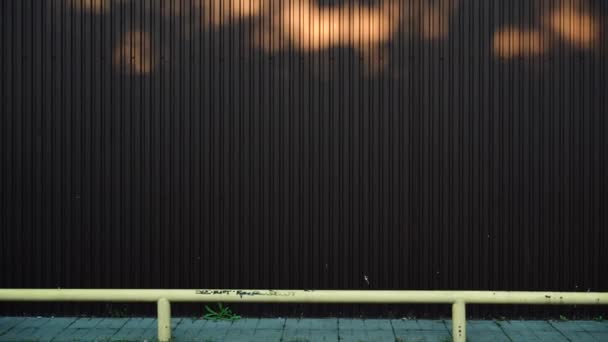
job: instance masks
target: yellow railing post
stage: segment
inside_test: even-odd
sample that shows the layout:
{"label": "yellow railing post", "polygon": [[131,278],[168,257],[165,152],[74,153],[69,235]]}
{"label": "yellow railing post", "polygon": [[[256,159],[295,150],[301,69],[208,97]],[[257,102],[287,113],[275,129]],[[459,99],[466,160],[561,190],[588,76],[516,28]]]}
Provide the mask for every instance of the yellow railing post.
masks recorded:
{"label": "yellow railing post", "polygon": [[466,305],[464,301],[459,300],[452,304],[452,334],[454,342],[466,342]]}
{"label": "yellow railing post", "polygon": [[157,301],[158,327],[158,340],[161,342],[169,342],[171,339],[171,312],[169,299],[162,298]]}

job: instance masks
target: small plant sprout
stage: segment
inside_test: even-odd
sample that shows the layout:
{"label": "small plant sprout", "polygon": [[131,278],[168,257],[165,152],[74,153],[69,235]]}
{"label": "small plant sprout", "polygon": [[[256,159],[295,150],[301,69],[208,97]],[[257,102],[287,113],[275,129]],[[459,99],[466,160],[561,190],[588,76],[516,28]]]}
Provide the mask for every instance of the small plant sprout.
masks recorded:
{"label": "small plant sprout", "polygon": [[205,304],[205,309],[208,313],[203,316],[204,319],[209,320],[229,320],[233,321],[241,318],[241,316],[237,315],[228,307],[220,303],[219,302],[216,310],[215,310]]}

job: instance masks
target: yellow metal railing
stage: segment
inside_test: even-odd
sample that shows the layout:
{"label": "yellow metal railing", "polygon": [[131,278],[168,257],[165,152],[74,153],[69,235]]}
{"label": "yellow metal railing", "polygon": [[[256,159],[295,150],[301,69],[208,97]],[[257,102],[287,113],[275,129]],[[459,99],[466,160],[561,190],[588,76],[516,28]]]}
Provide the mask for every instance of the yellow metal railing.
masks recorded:
{"label": "yellow metal railing", "polygon": [[99,302],[156,302],[158,313],[158,341],[169,341],[171,337],[171,302],[219,302],[230,303],[234,302],[251,303],[332,303],[387,304],[452,304],[453,341],[466,342],[466,304],[517,304],[540,305],[608,305],[608,293],[536,292],[473,291],[392,291],[322,290],[235,290],[213,289],[193,290],[107,289],[0,289],[0,301]]}

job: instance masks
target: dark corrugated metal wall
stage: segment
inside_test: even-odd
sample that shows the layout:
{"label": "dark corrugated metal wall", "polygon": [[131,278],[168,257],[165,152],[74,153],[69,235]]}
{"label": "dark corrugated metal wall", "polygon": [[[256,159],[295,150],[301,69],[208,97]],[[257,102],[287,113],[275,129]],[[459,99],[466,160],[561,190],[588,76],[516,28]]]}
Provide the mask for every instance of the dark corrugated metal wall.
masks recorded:
{"label": "dark corrugated metal wall", "polygon": [[[308,0],[264,1],[259,15],[242,16],[251,0],[240,1],[238,13],[225,8],[231,1],[38,0],[6,0],[1,2],[0,94],[1,208],[0,234],[1,287],[136,288],[461,289],[607,291],[608,155],[606,16],[608,5],[600,0],[563,2],[579,5],[597,22],[570,35],[544,24],[541,14],[559,1],[398,1],[390,20],[403,20],[390,38],[379,42],[354,39],[355,31],[341,42],[307,51],[302,40],[278,39],[279,47],[268,48],[281,29],[264,30],[284,6]],[[256,306],[237,306],[241,312],[253,314],[440,314],[449,308],[430,306]],[[106,305],[0,304],[0,313],[103,313]],[[475,315],[593,314],[604,310],[487,307],[472,308]],[[383,1],[318,1],[321,10],[333,10],[343,19],[390,3]],[[513,27],[506,49],[498,40],[502,27]],[[176,306],[177,312],[201,312],[200,306]],[[153,306],[129,306],[129,310],[153,312]],[[589,41],[584,34],[600,34]],[[589,25],[575,20],[567,25]]]}

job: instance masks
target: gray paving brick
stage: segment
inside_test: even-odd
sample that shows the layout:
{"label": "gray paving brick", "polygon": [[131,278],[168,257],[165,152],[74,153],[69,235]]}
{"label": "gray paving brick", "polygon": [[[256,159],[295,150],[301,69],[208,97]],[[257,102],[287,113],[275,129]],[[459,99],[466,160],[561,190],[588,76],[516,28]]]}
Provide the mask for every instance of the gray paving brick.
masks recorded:
{"label": "gray paving brick", "polygon": [[253,331],[244,329],[230,329],[227,333],[225,337],[225,341],[266,341],[268,342],[277,341],[277,342],[281,340],[283,334],[283,330],[272,330],[268,329],[258,330]]}
{"label": "gray paving brick", "polygon": [[245,319],[240,319],[233,322],[231,326],[232,329],[248,329],[253,330],[257,329],[260,319],[252,318],[243,318]]}
{"label": "gray paving brick", "polygon": [[[153,318],[130,318],[127,323],[123,325],[123,329],[145,328],[147,328],[155,324],[156,322],[157,321]],[[173,322],[172,323],[172,325],[176,325]]]}
{"label": "gray paving brick", "polygon": [[566,338],[560,332],[556,331],[537,331],[539,332],[534,332],[534,333],[541,341],[545,342],[571,342]]}
{"label": "gray paving brick", "polygon": [[54,336],[51,340],[51,341],[56,342],[77,341],[79,341],[79,340],[73,337],[69,336],[69,334],[61,334]]}
{"label": "gray paving brick", "polygon": [[63,330],[59,334],[54,337],[52,341],[58,342],[69,341],[77,341],[81,340],[78,336],[81,332],[76,329],[72,329],[68,328]]}
{"label": "gray paving brick", "polygon": [[310,337],[311,341],[333,341],[337,342],[339,340],[338,335],[338,331],[334,329],[335,330],[310,330]]}
{"label": "gray paving brick", "polygon": [[124,328],[118,331],[113,337],[114,340],[125,340],[130,341],[135,340],[139,341],[156,339],[157,333],[157,327],[151,328]]}
{"label": "gray paving brick", "polygon": [[395,330],[395,341],[400,342],[440,342],[451,341],[451,335],[446,331],[419,330]]}
{"label": "gray paving brick", "polygon": [[353,330],[364,330],[366,329],[365,320],[361,319],[339,319],[338,322],[339,329],[340,331]]}
{"label": "gray paving brick", "polygon": [[205,334],[204,330],[188,330],[186,331],[177,331],[172,334],[173,339],[178,342],[183,341],[201,341],[203,340],[202,336]]}
{"label": "gray paving brick", "polygon": [[395,335],[394,330],[380,330],[372,331],[374,330],[370,331],[367,331],[367,335],[369,339],[376,340],[383,340],[390,337],[390,338],[395,339]]}
{"label": "gray paving brick", "polygon": [[14,335],[9,333],[1,335],[0,336],[0,342],[9,342],[18,341]]}
{"label": "gray paving brick", "polygon": [[[0,336],[0,341],[35,341],[39,339],[34,335],[40,335],[36,333],[38,332],[38,328],[28,327],[23,328],[16,328],[12,330],[8,333],[4,335]],[[51,339],[46,339],[49,340]]]}
{"label": "gray paving brick", "polygon": [[180,324],[172,325],[175,329],[179,330],[182,329],[187,329],[192,330],[192,329],[196,330],[201,329],[207,324],[207,321],[202,319],[190,319],[184,318],[178,323]]}
{"label": "gray paving brick", "polygon": [[198,337],[200,342],[218,342],[225,341],[225,337],[228,333],[228,329],[202,329],[197,337]]}
{"label": "gray paving brick", "polygon": [[75,329],[84,328],[88,328],[88,329],[96,327],[100,323],[104,320],[103,319],[95,318],[81,318],[76,320],[69,326],[72,328],[77,328]]}
{"label": "gray paving brick", "polygon": [[467,330],[467,340],[471,342],[511,342],[508,336],[501,332],[481,331],[471,331]]}
{"label": "gray paving brick", "polygon": [[592,328],[593,326],[587,322],[583,326],[583,322],[577,321],[550,321],[549,323],[567,339],[574,341],[581,341],[583,342],[596,341],[596,338],[585,329],[586,326]]}
{"label": "gray paving brick", "polygon": [[321,330],[338,329],[338,319],[287,319],[285,323],[285,329],[300,329]]}
{"label": "gray paving brick", "polygon": [[4,316],[0,317],[0,327],[6,324],[15,324],[16,321],[24,320],[26,318],[22,317],[7,316]]}
{"label": "gray paving brick", "polygon": [[555,329],[552,325],[545,321],[538,321],[497,321],[496,323],[509,338],[514,341],[554,341],[552,340],[560,341],[564,341],[566,340],[560,332]]}
{"label": "gray paving brick", "polygon": [[580,320],[579,325],[584,331],[593,332],[608,332],[608,321],[581,321]]}
{"label": "gray paving brick", "polygon": [[13,328],[26,319],[27,318],[21,317],[0,317],[0,335],[7,332],[8,331]]}
{"label": "gray paving brick", "polygon": [[282,338],[283,334],[283,330],[259,329],[261,330],[255,330],[254,335],[255,339],[260,339],[263,341],[265,340],[270,341],[279,340]]}
{"label": "gray paving brick", "polygon": [[206,329],[227,329],[231,327],[233,323],[233,321],[217,321],[209,320],[205,325]]}
{"label": "gray paving brick", "polygon": [[172,336],[180,336],[185,337],[194,336],[198,334],[203,330],[199,328],[195,328],[193,329],[189,328],[183,329],[184,328],[180,328],[172,331]]}
{"label": "gray paving brick", "polygon": [[329,341],[338,341],[338,334],[337,329],[326,330],[312,329],[285,329],[282,341],[285,342],[306,342]]}
{"label": "gray paving brick", "polygon": [[600,332],[596,332],[594,331],[589,333],[598,341],[608,341],[608,328],[606,331]]}
{"label": "gray paving brick", "polygon": [[49,322],[53,318],[45,317],[33,317],[21,321],[16,327],[17,328],[37,328],[42,326]]}
{"label": "gray paving brick", "polygon": [[131,324],[127,323],[121,328],[117,330],[113,337],[114,340],[120,340],[129,341],[138,340],[140,341],[145,339],[147,340],[154,339],[157,334],[157,329],[156,320],[147,318],[145,321],[134,322]]}
{"label": "gray paving brick", "polygon": [[417,320],[403,319],[394,319],[396,320],[391,320],[391,325],[392,325],[394,329],[403,330],[421,330]]}
{"label": "gray paving brick", "polygon": [[118,329],[123,327],[129,320],[130,319],[124,318],[104,318],[98,323],[97,328],[107,328]]}
{"label": "gray paving brick", "polygon": [[65,329],[73,324],[77,319],[78,318],[70,317],[61,317],[59,318],[55,317],[50,319],[47,323],[42,326],[40,326],[40,329],[51,330],[61,330]]}
{"label": "gray paving brick", "polygon": [[[177,337],[174,335],[172,335],[172,341],[177,342],[201,342],[202,340],[197,336],[181,336]],[[145,341],[148,342],[158,342],[157,338],[153,340],[149,341]]]}
{"label": "gray paving brick", "polygon": [[91,330],[86,334],[82,337],[89,339],[93,341],[107,341],[111,340],[113,336],[117,333],[117,329],[107,328],[96,328],[98,329]]}
{"label": "gray paving brick", "polygon": [[355,342],[395,342],[395,336],[392,330],[388,331],[378,330],[374,330],[370,331],[358,329],[352,329],[348,330],[340,330],[339,337],[340,341]]}
{"label": "gray paving brick", "polygon": [[537,342],[542,340],[535,334],[531,331],[520,331],[514,330],[510,332],[506,332],[507,338],[508,336],[510,340],[514,342]]}
{"label": "gray paving brick", "polygon": [[[496,322],[489,320],[482,321],[478,320],[467,320],[467,331],[477,332],[475,331],[484,332],[488,332],[501,333],[501,335],[503,331],[501,328]],[[449,322],[450,331],[451,331],[452,321]],[[446,321],[446,326],[448,326],[448,321]]]}
{"label": "gray paving brick", "polygon": [[598,341],[596,339],[591,333],[582,331],[572,331],[570,332],[563,333],[563,334],[566,338],[572,341],[583,342],[594,342]]}
{"label": "gray paving brick", "polygon": [[[270,342],[274,341],[291,342],[317,341],[366,342],[403,341],[451,341],[450,335],[451,321],[431,320],[331,319],[265,319],[249,318],[236,321],[209,321],[177,317],[172,320],[174,341],[229,341]],[[7,330],[0,334],[0,342],[17,341],[21,342],[28,341],[156,341],[157,327],[155,318],[134,318],[128,319],[106,318],[36,318],[0,317],[0,326]],[[583,321],[489,321],[469,320],[467,324],[468,340],[474,342],[529,341],[533,342],[548,341],[578,341],[587,342],[608,341],[608,326],[605,322]]]}
{"label": "gray paving brick", "polygon": [[229,339],[231,338],[226,338],[225,341],[236,342],[280,342],[282,341],[280,337],[276,339],[272,338],[262,337],[253,336],[249,336],[247,337],[245,336],[241,338],[236,340]]}
{"label": "gray paving brick", "polygon": [[548,332],[555,331],[555,329],[550,323],[546,321],[531,320],[527,321],[500,321],[501,327],[505,330],[515,329],[516,330],[522,330],[543,331]]}
{"label": "gray paving brick", "polygon": [[[446,330],[446,323],[442,320],[418,320],[418,323],[422,331],[423,330]],[[450,327],[451,325],[451,321],[449,325]]]}
{"label": "gray paving brick", "polygon": [[260,319],[258,323],[257,329],[283,329],[285,325],[286,319],[282,318],[273,318],[269,319]]}
{"label": "gray paving brick", "polygon": [[60,335],[65,329],[52,329],[30,328],[25,328],[19,332],[20,335],[29,340],[45,341],[49,341],[53,340],[56,336]]}
{"label": "gray paving brick", "polygon": [[63,330],[53,338],[53,341],[93,341],[100,340],[103,338],[98,337],[98,332],[95,328],[94,330],[90,329],[75,329],[71,327]]}
{"label": "gray paving brick", "polygon": [[94,333],[94,330],[87,328],[78,329],[70,328],[70,330],[73,330],[73,334],[70,336],[77,340],[83,341],[92,339],[91,335],[95,334]]}
{"label": "gray paving brick", "polygon": [[586,331],[580,326],[578,321],[549,321],[550,324],[556,329],[562,332],[571,332]]}
{"label": "gray paving brick", "polygon": [[387,330],[392,331],[393,327],[390,320],[374,319],[339,319],[338,323],[340,331],[345,330]]}
{"label": "gray paving brick", "polygon": [[393,328],[391,324],[390,320],[380,319],[368,319],[364,320],[364,322],[366,330],[382,330],[391,331],[392,333]]}

